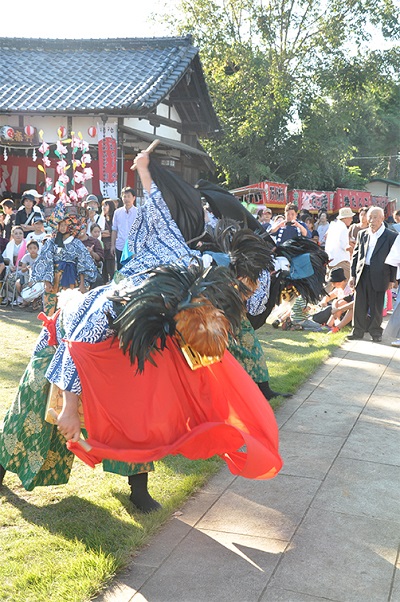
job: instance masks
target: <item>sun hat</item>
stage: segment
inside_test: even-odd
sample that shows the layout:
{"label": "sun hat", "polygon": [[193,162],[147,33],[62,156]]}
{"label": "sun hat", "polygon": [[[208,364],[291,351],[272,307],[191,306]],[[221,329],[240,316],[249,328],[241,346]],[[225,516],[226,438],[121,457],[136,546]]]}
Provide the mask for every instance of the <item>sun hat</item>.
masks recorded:
{"label": "sun hat", "polygon": [[343,219],[352,217],[356,214],[353,212],[352,212],[351,208],[347,207],[343,207],[339,209],[338,219]]}
{"label": "sun hat", "polygon": [[89,194],[85,200],[82,204],[85,205],[91,202],[96,202],[99,206],[99,201],[97,196],[93,194]]}

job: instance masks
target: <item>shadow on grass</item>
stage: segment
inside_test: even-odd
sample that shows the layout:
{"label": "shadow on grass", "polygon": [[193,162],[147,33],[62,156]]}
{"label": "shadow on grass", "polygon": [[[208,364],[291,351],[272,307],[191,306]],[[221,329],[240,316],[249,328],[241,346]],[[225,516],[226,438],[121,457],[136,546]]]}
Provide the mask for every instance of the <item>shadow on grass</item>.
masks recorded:
{"label": "shadow on grass", "polygon": [[0,308],[0,320],[7,322],[8,326],[14,325],[24,329],[32,333],[39,333],[41,328],[41,321],[37,319],[38,312],[28,312],[24,311],[19,308],[14,309],[8,308]]}
{"label": "shadow on grass", "polygon": [[[1,490],[2,497],[16,508],[24,520],[28,522],[46,529],[51,534],[61,536],[70,541],[79,541],[89,550],[99,553],[105,553],[121,561],[124,552],[132,547],[132,539],[139,543],[145,536],[143,528],[139,521],[141,516],[146,517],[138,513],[138,520],[137,524],[114,517],[109,511],[89,501],[76,496],[71,496],[53,504],[43,507],[39,507],[23,499],[4,486]],[[105,530],[100,527],[106,525]]]}

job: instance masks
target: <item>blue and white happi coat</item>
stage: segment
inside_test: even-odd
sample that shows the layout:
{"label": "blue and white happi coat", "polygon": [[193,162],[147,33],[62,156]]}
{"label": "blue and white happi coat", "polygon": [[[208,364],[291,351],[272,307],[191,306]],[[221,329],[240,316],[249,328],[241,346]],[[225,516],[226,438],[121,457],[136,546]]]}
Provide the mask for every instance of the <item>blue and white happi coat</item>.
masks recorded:
{"label": "blue and white happi coat", "polygon": [[[118,290],[139,286],[147,277],[145,271],[158,265],[176,263],[187,267],[194,257],[199,257],[200,253],[189,249],[159,190],[153,182],[150,193],[144,192],[145,202],[139,209],[129,235],[129,248],[134,257],[119,271],[126,278],[118,284],[112,282],[86,293],[72,310],[65,309],[62,314],[62,328],[60,321],[57,325],[58,347],[46,374],[46,378],[63,390],[67,390],[78,394],[82,391],[77,371],[69,352],[68,346],[62,339],[92,343],[100,342],[113,335],[109,327],[108,316],[116,317],[110,296],[116,294]],[[47,330],[43,329],[37,344],[36,352],[46,346],[48,338]]]}
{"label": "blue and white happi coat", "polygon": [[75,266],[76,276],[78,279],[80,274],[84,274],[85,285],[88,286],[95,281],[98,273],[96,266],[92,258],[87,249],[80,240],[70,236],[64,243],[63,247],[57,246],[53,238],[45,241],[38,257],[32,269],[32,281],[37,282],[47,281],[54,284],[54,274],[57,267],[61,262],[70,263]]}

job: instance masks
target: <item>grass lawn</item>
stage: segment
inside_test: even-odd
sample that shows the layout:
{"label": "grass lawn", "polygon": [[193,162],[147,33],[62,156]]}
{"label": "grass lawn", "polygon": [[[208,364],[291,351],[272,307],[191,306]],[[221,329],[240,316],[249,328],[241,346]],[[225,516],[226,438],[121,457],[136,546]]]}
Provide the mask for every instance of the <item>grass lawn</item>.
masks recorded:
{"label": "grass lawn", "polygon": [[[137,552],[194,491],[198,490],[221,465],[221,461],[217,458],[206,461],[188,461],[181,457],[170,457],[156,463],[156,471],[149,476],[150,490],[154,497],[164,505],[162,510],[147,516],[132,511],[128,498],[129,490],[126,477],[104,473],[98,466],[94,471],[76,459],[70,481],[67,485],[56,487],[40,487],[31,492],[25,492],[15,475],[7,473],[0,495],[0,600],[14,602],[80,602],[87,600],[103,587],[115,573],[128,564]],[[294,392],[335,349],[345,339],[343,332],[332,335],[299,331],[284,332],[265,325],[258,333],[266,355],[273,389]],[[40,328],[36,316],[18,309],[0,308],[1,335],[0,366],[1,397],[0,402],[0,421],[13,399],[21,376],[28,361]]]}

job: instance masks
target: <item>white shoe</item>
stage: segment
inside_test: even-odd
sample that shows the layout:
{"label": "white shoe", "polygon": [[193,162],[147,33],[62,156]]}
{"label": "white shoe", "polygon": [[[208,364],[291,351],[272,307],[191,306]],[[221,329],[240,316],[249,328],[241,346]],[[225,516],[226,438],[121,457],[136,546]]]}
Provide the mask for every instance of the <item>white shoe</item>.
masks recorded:
{"label": "white shoe", "polygon": [[400,347],[400,339],[398,339],[394,341],[390,344],[395,347]]}

